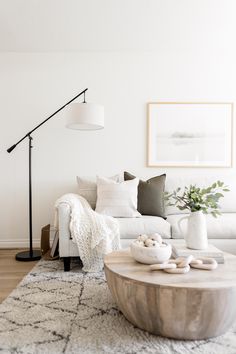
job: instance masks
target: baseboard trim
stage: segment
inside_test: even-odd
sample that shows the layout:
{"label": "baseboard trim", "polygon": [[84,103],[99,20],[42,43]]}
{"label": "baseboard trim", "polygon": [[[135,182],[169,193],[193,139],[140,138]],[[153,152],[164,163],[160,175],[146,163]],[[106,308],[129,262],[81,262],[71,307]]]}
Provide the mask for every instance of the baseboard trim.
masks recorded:
{"label": "baseboard trim", "polygon": [[[12,238],[7,238],[6,234],[2,234],[1,236],[0,234],[0,248],[2,249],[6,248],[4,249],[10,248],[8,249],[21,248],[29,248],[29,238],[16,238],[18,239]],[[33,238],[33,248],[40,248],[41,246],[41,237],[39,238]],[[50,242],[51,244],[55,236],[55,233],[57,229],[53,226],[51,226],[50,229]]]}
{"label": "baseboard trim", "polygon": [[[13,239],[9,240],[0,239],[0,248],[2,249],[6,248],[10,249],[19,248],[29,248],[29,241],[28,239],[24,239],[18,240],[20,239]],[[36,248],[40,248],[40,239],[35,239],[37,240],[33,240],[33,247]]]}

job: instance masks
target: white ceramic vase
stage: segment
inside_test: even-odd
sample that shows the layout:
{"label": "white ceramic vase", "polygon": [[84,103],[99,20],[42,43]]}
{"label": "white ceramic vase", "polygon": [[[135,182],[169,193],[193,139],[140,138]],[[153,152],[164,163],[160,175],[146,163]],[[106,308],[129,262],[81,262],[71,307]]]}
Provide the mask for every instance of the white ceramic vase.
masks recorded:
{"label": "white ceramic vase", "polygon": [[186,244],[187,247],[193,249],[202,250],[207,248],[208,246],[207,231],[205,215],[201,211],[197,211],[195,212],[191,212],[191,214],[180,219],[178,223],[181,231],[182,233],[181,222],[185,219],[187,219],[187,230],[184,236]]}

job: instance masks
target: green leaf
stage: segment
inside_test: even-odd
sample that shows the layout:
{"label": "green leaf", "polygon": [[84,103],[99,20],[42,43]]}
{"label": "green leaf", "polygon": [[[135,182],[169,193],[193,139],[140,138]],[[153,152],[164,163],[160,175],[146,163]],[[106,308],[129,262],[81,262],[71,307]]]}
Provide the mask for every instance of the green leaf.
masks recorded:
{"label": "green leaf", "polygon": [[219,199],[220,198],[225,196],[221,193],[217,193],[216,192],[215,197]]}
{"label": "green leaf", "polygon": [[175,206],[181,210],[185,210],[187,209],[192,211],[196,211],[201,210],[205,213],[211,213],[215,218],[218,215],[220,215],[218,202],[220,198],[224,196],[222,192],[226,192],[229,191],[228,186],[225,186],[224,183],[218,180],[218,181],[213,183],[211,186],[203,188],[198,187],[192,184],[181,189],[180,187],[179,187],[171,193],[165,193],[165,200],[167,200],[169,205]]}
{"label": "green leaf", "polygon": [[178,206],[179,210],[185,210],[187,208],[184,206]]}

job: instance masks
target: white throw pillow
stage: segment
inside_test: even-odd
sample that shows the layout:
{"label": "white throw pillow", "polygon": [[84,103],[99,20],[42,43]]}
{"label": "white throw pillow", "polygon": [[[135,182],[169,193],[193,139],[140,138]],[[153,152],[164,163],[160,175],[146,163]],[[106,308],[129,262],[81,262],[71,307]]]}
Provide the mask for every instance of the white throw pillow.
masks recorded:
{"label": "white throw pillow", "polygon": [[[93,209],[95,209],[96,205],[97,197],[97,188],[96,177],[92,178],[93,177],[83,177],[77,176],[78,190],[78,194],[86,199]],[[108,178],[116,182],[122,182],[124,179],[123,173],[112,176]]]}
{"label": "white throw pillow", "polygon": [[105,178],[97,177],[97,200],[96,207],[95,211],[99,213],[115,217],[141,217],[141,214],[137,210],[137,195],[139,180],[138,178],[131,180],[118,183],[109,179]]}

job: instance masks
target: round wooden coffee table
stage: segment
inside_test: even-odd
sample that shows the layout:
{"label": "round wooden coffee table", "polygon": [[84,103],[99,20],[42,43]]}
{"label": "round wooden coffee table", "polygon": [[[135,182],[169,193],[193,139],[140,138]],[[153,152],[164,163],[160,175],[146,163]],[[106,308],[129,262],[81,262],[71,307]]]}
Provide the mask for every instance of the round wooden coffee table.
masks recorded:
{"label": "round wooden coffee table", "polygon": [[216,270],[211,271],[192,269],[186,274],[169,274],[162,271],[150,271],[148,265],[144,265],[137,262],[132,258],[129,251],[122,250],[111,253],[105,257],[105,272],[108,285],[113,297],[119,308],[127,319],[136,326],[149,332],[171,338],[192,340],[203,339],[220,335],[226,332],[231,326],[236,318],[236,257],[229,254],[225,254],[225,264],[220,264]]}

